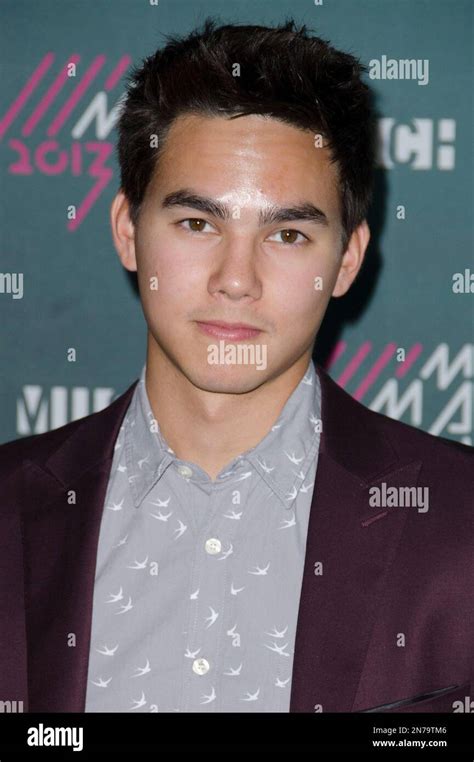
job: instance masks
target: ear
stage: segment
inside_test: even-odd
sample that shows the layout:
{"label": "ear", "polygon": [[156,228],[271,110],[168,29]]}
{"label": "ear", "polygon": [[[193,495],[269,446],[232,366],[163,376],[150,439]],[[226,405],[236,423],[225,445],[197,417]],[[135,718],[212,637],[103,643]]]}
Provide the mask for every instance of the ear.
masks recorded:
{"label": "ear", "polygon": [[356,277],[363,263],[365,254],[370,238],[370,230],[366,220],[363,220],[357,228],[353,231],[343,255],[340,268],[332,294],[333,298],[342,296],[348,291]]}
{"label": "ear", "polygon": [[110,219],[114,244],[120,259],[124,268],[130,271],[136,271],[137,267],[135,247],[135,228],[130,217],[130,206],[126,197],[122,191],[119,191],[112,202],[110,212]]}

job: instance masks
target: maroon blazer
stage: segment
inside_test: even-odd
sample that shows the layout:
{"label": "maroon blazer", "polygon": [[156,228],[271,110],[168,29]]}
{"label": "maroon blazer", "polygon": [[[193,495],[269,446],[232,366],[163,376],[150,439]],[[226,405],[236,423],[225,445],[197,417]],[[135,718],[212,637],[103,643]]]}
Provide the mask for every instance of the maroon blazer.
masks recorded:
{"label": "maroon blazer", "polygon": [[[316,365],[322,392],[322,435],[309,526],[297,625],[290,712],[427,711],[453,712],[474,699],[474,448],[441,439],[367,409],[338,386],[320,366]],[[0,448],[0,701],[23,701],[23,710],[31,712],[84,712],[92,617],[93,592],[100,523],[116,438],[137,381],[107,408],[50,432],[7,443]],[[374,508],[369,505],[369,487],[383,484],[396,487],[429,486],[429,511],[421,512],[415,507]],[[67,501],[72,489],[76,495],[76,504]]]}

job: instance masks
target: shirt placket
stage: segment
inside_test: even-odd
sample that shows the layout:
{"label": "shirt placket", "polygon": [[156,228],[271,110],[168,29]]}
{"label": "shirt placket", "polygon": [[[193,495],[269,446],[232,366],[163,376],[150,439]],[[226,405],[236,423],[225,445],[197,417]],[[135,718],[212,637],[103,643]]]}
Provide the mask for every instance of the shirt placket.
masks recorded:
{"label": "shirt placket", "polygon": [[193,569],[190,586],[190,612],[189,617],[186,676],[184,681],[183,700],[183,711],[206,712],[219,711],[221,702],[222,658],[222,641],[226,616],[226,597],[229,588],[234,548],[233,543],[235,528],[223,519],[224,508],[230,500],[231,490],[229,484],[223,488],[222,484],[213,488],[208,500],[209,517],[198,533],[194,552]]}

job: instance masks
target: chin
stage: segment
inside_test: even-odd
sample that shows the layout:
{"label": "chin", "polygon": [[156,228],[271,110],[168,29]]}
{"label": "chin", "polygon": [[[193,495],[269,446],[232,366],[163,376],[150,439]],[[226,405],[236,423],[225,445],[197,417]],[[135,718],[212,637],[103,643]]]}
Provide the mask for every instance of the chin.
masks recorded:
{"label": "chin", "polygon": [[258,370],[254,367],[246,366],[213,366],[208,367],[204,370],[192,369],[186,374],[191,382],[197,387],[205,391],[217,393],[240,394],[249,392],[259,387],[268,378],[268,369],[262,370]]}

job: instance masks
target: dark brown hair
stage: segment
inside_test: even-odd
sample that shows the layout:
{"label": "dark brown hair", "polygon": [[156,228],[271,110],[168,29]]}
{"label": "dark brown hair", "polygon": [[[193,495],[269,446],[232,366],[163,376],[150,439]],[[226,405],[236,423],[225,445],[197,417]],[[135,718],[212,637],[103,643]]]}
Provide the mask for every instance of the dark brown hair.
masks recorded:
{"label": "dark brown hair", "polygon": [[[136,224],[144,195],[164,145],[167,132],[177,116],[187,113],[235,118],[249,114],[269,115],[297,128],[311,130],[324,136],[338,170],[345,247],[352,232],[366,216],[372,193],[375,158],[375,120],[372,104],[372,92],[360,77],[367,69],[352,55],[336,50],[325,40],[307,34],[306,26],[297,27],[292,19],[277,27],[241,25],[218,25],[209,17],[202,26],[185,37],[168,36],[166,45],[134,67],[128,77],[127,89],[118,126],[119,135],[118,150],[122,189],[130,204],[132,222]],[[150,148],[151,135],[158,135],[158,148]],[[234,76],[235,64],[239,64],[240,76]]]}

